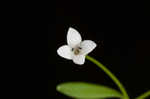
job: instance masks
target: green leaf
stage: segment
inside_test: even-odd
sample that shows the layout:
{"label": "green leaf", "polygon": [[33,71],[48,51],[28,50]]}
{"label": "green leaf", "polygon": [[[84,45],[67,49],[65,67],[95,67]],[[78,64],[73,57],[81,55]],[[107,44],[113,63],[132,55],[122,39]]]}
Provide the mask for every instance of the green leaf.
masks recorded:
{"label": "green leaf", "polygon": [[80,99],[85,98],[83,99],[88,98],[86,99],[95,98],[104,98],[119,97],[117,98],[123,97],[121,93],[113,89],[102,85],[98,85],[90,83],[82,82],[66,82],[68,83],[63,83],[58,85],[56,89],[63,94],[74,98],[80,98],[78,99],[82,98]]}

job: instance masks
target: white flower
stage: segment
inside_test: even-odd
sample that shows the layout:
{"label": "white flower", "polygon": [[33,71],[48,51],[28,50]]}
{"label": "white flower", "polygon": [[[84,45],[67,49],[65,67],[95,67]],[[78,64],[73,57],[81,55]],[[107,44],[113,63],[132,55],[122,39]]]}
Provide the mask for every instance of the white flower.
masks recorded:
{"label": "white flower", "polygon": [[84,40],[83,42],[81,36],[78,31],[70,27],[68,31],[67,37],[67,41],[68,45],[64,45],[60,47],[57,51],[58,55],[59,55],[64,58],[71,60],[73,60],[73,62],[80,65],[84,64],[85,60],[85,56],[89,53],[96,47],[96,43],[90,40]]}

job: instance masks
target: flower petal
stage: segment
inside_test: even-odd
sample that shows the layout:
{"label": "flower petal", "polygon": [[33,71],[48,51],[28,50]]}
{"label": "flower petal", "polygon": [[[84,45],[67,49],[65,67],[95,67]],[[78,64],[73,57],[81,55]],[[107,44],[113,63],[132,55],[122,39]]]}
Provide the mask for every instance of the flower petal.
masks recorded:
{"label": "flower petal", "polygon": [[71,58],[72,60],[71,54],[72,56],[71,52],[71,48],[67,45],[64,45],[60,47],[57,51],[58,55],[62,57],[70,60]]}
{"label": "flower petal", "polygon": [[81,52],[84,56],[85,55],[89,53],[93,50],[94,50],[97,45],[96,44],[96,43],[90,40],[85,40],[81,43],[80,47],[82,48]]}
{"label": "flower petal", "polygon": [[78,31],[70,27],[68,31],[67,37],[67,41],[68,45],[72,47],[73,48],[81,42],[82,40],[81,36]]}
{"label": "flower petal", "polygon": [[79,65],[83,65],[85,61],[85,56],[83,55],[74,55],[73,57],[73,61],[74,63]]}

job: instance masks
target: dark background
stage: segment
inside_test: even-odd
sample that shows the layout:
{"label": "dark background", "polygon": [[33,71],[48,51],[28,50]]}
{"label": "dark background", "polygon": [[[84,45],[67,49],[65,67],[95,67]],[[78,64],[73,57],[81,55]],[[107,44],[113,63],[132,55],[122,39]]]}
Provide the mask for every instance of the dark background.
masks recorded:
{"label": "dark background", "polygon": [[95,83],[100,84],[107,85],[113,88],[117,88],[116,86],[106,74],[93,64],[87,60],[83,66],[79,66],[75,64],[71,61],[64,59],[57,55],[56,50],[62,45],[66,44],[66,35],[69,27],[72,27],[78,30],[81,34],[83,39],[88,39],[92,40],[96,42],[98,46],[89,56],[92,56],[101,62],[115,74],[123,84],[127,90],[131,98],[133,98],[150,89],[150,82],[149,78],[150,74],[149,72],[150,68],[150,42],[148,33],[150,33],[149,28],[148,16],[149,14],[148,6],[148,2],[144,1],[144,10],[142,5],[140,5],[135,2],[134,3],[130,2],[118,2],[113,1],[105,2],[83,1],[85,2],[79,1],[56,1],[56,23],[52,25],[48,25],[48,69],[54,72],[56,68],[56,81],[54,78],[54,74],[48,71],[48,76],[51,76],[48,80],[48,95],[50,99],[53,95],[58,99],[70,99],[70,98],[59,93],[55,90],[55,86],[63,82],[72,81],[83,81]]}

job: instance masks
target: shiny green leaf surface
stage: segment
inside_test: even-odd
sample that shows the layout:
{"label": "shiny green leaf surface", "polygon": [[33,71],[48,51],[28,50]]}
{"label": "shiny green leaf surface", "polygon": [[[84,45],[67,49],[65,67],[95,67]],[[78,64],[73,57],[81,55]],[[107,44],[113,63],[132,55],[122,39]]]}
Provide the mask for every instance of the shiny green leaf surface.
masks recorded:
{"label": "shiny green leaf surface", "polygon": [[88,98],[86,99],[95,98],[105,98],[118,97],[118,98],[122,97],[122,94],[119,92],[113,89],[102,85],[98,85],[90,83],[80,82],[70,82],[66,83],[63,83],[58,85],[57,87],[57,91],[58,91],[65,95],[75,98],[80,98],[78,99],[82,98],[80,99],[85,98],[83,99]]}

